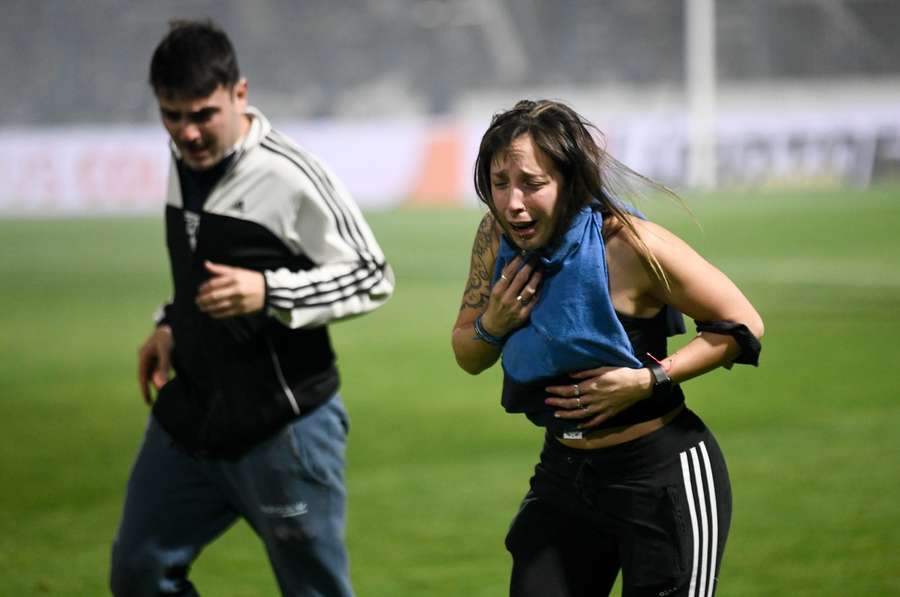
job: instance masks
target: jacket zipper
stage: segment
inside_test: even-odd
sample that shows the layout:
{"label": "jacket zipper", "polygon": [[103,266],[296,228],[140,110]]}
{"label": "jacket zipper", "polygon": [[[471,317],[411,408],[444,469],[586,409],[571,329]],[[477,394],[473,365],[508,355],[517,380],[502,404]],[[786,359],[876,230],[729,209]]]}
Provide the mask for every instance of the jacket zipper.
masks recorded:
{"label": "jacket zipper", "polygon": [[267,337],[266,341],[273,363],[278,380],[286,397],[290,403],[291,407],[295,414],[299,416],[301,414],[299,406],[293,393],[286,381],[277,354],[274,349],[271,339]]}

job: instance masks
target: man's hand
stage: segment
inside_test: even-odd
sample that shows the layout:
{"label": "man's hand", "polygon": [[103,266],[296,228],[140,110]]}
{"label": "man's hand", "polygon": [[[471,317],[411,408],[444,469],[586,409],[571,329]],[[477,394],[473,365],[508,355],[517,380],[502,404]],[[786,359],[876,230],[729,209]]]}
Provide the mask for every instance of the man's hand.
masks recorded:
{"label": "man's hand", "polygon": [[262,310],[265,304],[265,280],[263,274],[256,271],[217,264],[207,261],[204,266],[213,275],[199,287],[195,303],[201,311],[217,319],[253,313]]}
{"label": "man's hand", "polygon": [[159,325],[140,348],[138,354],[138,380],[141,393],[146,404],[153,404],[149,385],[151,382],[157,391],[169,380],[170,360],[173,344],[172,329],[167,325]]}

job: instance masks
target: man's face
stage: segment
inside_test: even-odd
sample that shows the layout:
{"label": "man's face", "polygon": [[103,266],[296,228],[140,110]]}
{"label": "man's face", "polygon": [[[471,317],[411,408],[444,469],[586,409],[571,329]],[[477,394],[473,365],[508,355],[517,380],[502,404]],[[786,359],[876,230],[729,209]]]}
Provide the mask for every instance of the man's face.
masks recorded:
{"label": "man's face", "polygon": [[247,105],[247,82],[243,79],[230,89],[220,85],[208,96],[200,98],[186,98],[173,94],[160,93],[157,97],[162,123],[181,154],[184,162],[190,169],[203,170],[215,166],[246,131],[246,119],[243,115]]}

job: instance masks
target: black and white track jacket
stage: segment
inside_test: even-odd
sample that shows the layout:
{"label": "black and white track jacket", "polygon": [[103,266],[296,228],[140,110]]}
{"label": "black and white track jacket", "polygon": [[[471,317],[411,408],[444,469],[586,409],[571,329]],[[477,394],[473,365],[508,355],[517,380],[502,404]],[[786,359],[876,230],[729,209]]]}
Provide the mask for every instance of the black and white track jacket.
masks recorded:
{"label": "black and white track jacket", "polygon": [[[330,398],[338,390],[339,381],[326,324],[371,311],[385,302],[393,292],[394,276],[366,221],[344,187],[322,163],[277,132],[259,111],[249,108],[252,125],[198,213],[185,209],[175,154],[170,171],[165,221],[174,292],[157,321],[172,326],[174,341],[173,362],[175,377],[160,390],[152,412],[161,425],[187,450],[218,456],[233,457]],[[209,277],[203,265],[206,260],[265,273],[267,310],[252,315],[216,320],[198,311],[195,302],[198,286]]]}

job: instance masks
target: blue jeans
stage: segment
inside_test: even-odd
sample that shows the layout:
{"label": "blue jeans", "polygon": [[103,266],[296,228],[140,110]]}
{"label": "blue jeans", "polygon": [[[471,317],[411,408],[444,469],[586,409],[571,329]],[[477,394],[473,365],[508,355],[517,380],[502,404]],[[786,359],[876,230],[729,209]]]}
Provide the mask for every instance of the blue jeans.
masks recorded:
{"label": "blue jeans", "polygon": [[123,515],[112,551],[110,586],[115,596],[199,595],[186,574],[199,551],[243,516],[263,541],[283,595],[310,597],[352,597],[344,538],[346,493],[344,483],[345,452],[349,418],[338,395],[310,414],[295,421],[236,460],[197,458],[178,448],[152,416],[128,483]]}

